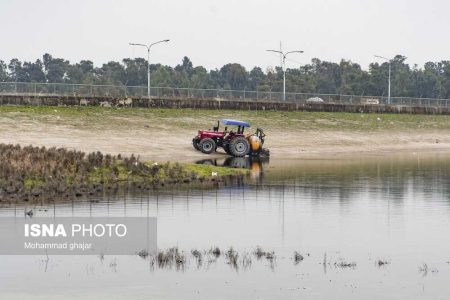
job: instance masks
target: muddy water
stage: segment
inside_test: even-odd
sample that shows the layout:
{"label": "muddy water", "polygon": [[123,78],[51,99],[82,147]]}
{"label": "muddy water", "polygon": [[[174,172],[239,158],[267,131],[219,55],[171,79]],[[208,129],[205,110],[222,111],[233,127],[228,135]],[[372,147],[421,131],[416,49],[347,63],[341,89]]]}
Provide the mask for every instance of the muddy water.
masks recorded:
{"label": "muddy water", "polygon": [[[225,250],[231,246],[243,256],[254,251],[258,245],[267,250],[274,251],[276,258],[272,261],[251,256],[251,264],[234,267],[221,258],[214,262],[199,265],[191,258],[181,270],[154,267],[149,261],[136,256],[63,256],[46,257],[34,256],[0,256],[0,293],[2,299],[148,299],[297,299],[448,299],[450,271],[450,157],[442,154],[430,155],[410,153],[396,156],[380,157],[345,157],[316,160],[288,161],[273,159],[269,162],[236,161],[232,164],[253,168],[247,184],[202,191],[189,189],[153,192],[130,193],[124,192],[117,195],[25,207],[40,216],[156,216],[158,220],[158,248],[177,246],[188,254],[192,249],[207,250],[213,245]],[[0,215],[23,218],[25,206],[11,205],[0,208]],[[296,264],[293,259],[294,250],[304,255],[304,260]],[[225,164],[224,159],[206,163]],[[388,264],[379,266],[379,259]],[[352,266],[343,266],[343,262]]]}

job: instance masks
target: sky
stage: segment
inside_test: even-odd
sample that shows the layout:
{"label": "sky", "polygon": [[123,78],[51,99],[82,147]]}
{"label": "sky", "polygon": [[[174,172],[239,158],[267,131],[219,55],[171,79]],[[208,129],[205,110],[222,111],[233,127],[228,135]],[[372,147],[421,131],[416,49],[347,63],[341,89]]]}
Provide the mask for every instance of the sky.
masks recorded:
{"label": "sky", "polygon": [[293,68],[310,62],[312,58],[336,62],[344,59],[359,63],[365,70],[372,61],[381,61],[372,55],[376,54],[389,57],[399,54],[408,57],[407,63],[421,66],[428,61],[450,60],[450,0],[339,0],[220,0],[192,0],[188,1],[160,0],[128,0],[124,1],[88,0],[28,0],[0,0],[0,60],[8,61],[12,58],[29,61],[34,61],[46,53],[69,60],[73,63],[85,59],[92,60],[96,66],[112,60],[119,61],[124,58],[147,57],[146,49],[129,46],[129,42],[147,43],[170,38],[170,42],[152,47],[150,62],[174,66],[179,64],[184,56],[188,56],[195,65],[202,65],[209,69],[219,68],[228,63],[240,63],[248,69],[259,66],[264,69],[281,64],[278,55],[265,49],[280,49],[280,41],[284,51],[303,50],[303,54],[291,54],[286,67]]}

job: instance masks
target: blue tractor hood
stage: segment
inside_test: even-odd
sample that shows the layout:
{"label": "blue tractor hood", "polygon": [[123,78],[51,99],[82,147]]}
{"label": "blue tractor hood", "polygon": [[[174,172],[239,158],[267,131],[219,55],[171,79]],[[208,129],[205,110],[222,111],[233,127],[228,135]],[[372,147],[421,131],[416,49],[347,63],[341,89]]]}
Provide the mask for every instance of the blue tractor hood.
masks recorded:
{"label": "blue tractor hood", "polygon": [[250,127],[250,123],[242,121],[235,120],[229,119],[222,119],[221,122],[222,124],[227,125],[232,125],[246,127]]}

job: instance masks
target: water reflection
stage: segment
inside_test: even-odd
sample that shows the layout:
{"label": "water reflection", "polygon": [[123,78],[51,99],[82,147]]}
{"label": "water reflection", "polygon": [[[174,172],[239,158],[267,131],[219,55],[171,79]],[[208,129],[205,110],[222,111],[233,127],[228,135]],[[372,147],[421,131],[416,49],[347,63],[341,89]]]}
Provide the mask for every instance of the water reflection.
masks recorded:
{"label": "water reflection", "polygon": [[261,180],[264,172],[264,166],[269,163],[269,157],[263,156],[265,157],[259,157],[250,156],[246,157],[228,157],[224,159],[206,159],[200,160],[195,163],[200,164],[235,168],[250,169],[250,178],[255,181]]}

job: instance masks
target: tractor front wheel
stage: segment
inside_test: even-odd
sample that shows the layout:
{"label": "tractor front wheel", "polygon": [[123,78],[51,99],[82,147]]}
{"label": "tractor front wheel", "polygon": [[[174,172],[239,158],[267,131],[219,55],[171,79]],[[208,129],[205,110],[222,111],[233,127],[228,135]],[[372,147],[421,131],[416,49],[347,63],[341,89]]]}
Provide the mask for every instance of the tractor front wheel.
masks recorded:
{"label": "tractor front wheel", "polygon": [[216,150],[216,144],[214,140],[210,138],[206,138],[202,140],[201,140],[198,145],[200,151],[206,154],[210,154]]}
{"label": "tractor front wheel", "polygon": [[230,153],[234,156],[239,157],[240,157],[244,156],[248,154],[250,150],[250,145],[248,141],[245,137],[236,137],[230,141],[229,148]]}

